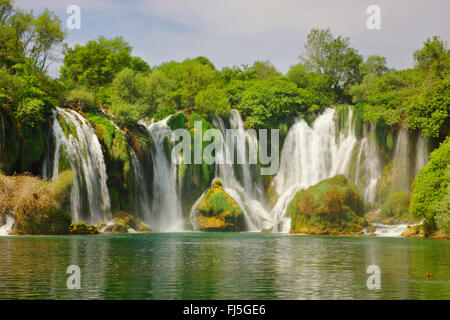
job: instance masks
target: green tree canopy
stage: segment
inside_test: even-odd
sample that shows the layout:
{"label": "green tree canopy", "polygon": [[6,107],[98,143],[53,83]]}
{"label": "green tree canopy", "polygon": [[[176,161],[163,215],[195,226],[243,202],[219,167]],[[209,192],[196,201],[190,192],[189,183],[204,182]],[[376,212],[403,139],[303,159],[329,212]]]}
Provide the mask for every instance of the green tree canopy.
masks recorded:
{"label": "green tree canopy", "polygon": [[129,68],[136,71],[146,72],[150,70],[149,66],[142,59],[131,56],[132,47],[121,37],[110,39],[100,36],[98,39],[89,41],[86,45],[77,45],[73,48],[66,46],[65,51],[64,65],[61,67],[60,74],[62,80],[72,84],[79,84],[94,88],[103,86],[111,83],[116,75],[125,68]]}
{"label": "green tree canopy", "polygon": [[329,29],[312,29],[307,37],[307,41],[305,45],[305,53],[300,58],[303,63],[311,71],[327,76],[331,81],[332,87],[339,91],[348,89],[350,85],[357,83],[361,80],[359,70],[359,66],[362,61],[362,58],[355,49],[350,46],[350,42],[348,38],[343,38],[339,36],[335,39]]}
{"label": "green tree canopy", "polygon": [[225,90],[213,85],[203,90],[199,91],[195,98],[195,108],[200,114],[204,114],[210,116],[214,114],[224,117],[228,117],[231,110],[230,103]]}

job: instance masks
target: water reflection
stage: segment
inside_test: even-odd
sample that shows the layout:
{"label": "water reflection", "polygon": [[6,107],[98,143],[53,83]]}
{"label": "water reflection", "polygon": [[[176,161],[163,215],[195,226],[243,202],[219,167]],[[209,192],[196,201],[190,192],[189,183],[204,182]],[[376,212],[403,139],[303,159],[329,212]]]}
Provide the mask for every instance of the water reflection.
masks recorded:
{"label": "water reflection", "polygon": [[[450,299],[450,243],[446,241],[415,239],[367,237],[331,237],[243,233],[156,233],[150,234],[85,236],[29,237],[0,237],[0,298],[55,299],[392,299]],[[66,270],[69,265],[78,265],[81,270],[81,290],[68,290],[66,286],[67,277]],[[381,268],[381,290],[368,290],[366,268],[374,263]],[[424,276],[428,272],[435,276],[428,280]]]}

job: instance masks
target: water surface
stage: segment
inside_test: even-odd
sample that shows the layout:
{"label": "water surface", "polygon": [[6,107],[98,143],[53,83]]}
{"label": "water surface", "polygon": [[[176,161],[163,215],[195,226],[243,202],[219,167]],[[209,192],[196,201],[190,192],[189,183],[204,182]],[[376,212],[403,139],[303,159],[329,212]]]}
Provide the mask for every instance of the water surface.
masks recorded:
{"label": "water surface", "polygon": [[[450,241],[403,238],[313,236],[255,233],[152,233],[139,234],[84,236],[28,236],[0,238],[0,299],[450,299]],[[69,276],[66,272],[68,265],[78,265],[81,270],[81,290],[67,290],[66,281]],[[377,264],[381,270],[381,290],[367,290],[367,266]],[[434,274],[433,278],[425,278],[426,272]]]}

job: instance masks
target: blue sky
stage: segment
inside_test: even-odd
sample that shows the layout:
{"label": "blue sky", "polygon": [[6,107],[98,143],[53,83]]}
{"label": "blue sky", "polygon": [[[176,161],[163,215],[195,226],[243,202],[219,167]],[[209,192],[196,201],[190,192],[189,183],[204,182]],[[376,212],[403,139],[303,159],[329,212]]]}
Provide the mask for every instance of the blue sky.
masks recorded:
{"label": "blue sky", "polygon": [[[256,60],[271,60],[278,70],[286,72],[290,66],[298,62],[297,57],[302,53],[307,34],[314,27],[331,29],[334,35],[341,35],[350,38],[352,46],[366,57],[371,54],[378,54],[386,57],[390,67],[399,69],[412,67],[412,52],[420,47],[426,38],[437,35],[448,41],[450,37],[450,0],[379,0],[317,0],[313,1],[299,0],[135,0],[128,1],[108,0],[16,0],[17,6],[41,12],[45,6],[55,12],[64,23],[68,17],[66,10],[69,5],[78,5],[81,10],[81,30],[68,30],[66,42],[70,45],[86,42],[101,35],[108,37],[121,36],[134,47],[133,54],[141,57],[152,66],[170,60],[180,61],[189,57],[206,56],[219,68],[232,65],[251,64]],[[366,25],[366,8],[373,3],[381,8],[381,30],[367,30]],[[51,68],[51,73],[56,73],[58,63]]]}

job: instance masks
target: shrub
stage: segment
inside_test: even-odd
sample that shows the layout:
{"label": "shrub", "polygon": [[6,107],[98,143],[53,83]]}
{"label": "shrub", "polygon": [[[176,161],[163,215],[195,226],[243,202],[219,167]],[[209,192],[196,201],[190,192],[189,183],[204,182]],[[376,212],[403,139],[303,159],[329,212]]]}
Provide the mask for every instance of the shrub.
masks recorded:
{"label": "shrub", "polygon": [[85,112],[94,109],[96,105],[94,96],[93,95],[86,87],[79,87],[70,91],[67,97],[66,98],[66,103],[69,107],[81,110]]}
{"label": "shrub", "polygon": [[427,234],[430,234],[436,230],[436,213],[435,208],[437,204],[443,201],[444,197],[448,192],[449,179],[450,175],[450,137],[446,137],[448,138],[441,144],[439,148],[433,151],[430,155],[430,161],[419,172],[416,178],[410,208],[411,213],[418,219],[424,219],[424,227]]}

